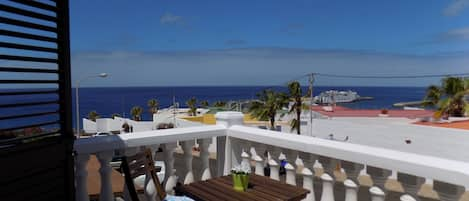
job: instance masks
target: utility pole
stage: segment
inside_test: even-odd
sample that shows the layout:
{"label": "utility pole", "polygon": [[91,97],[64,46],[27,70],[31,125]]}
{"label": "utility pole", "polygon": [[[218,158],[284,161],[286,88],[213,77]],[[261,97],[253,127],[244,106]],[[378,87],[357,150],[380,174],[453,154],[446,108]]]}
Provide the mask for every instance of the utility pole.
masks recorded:
{"label": "utility pole", "polygon": [[313,136],[313,124],[312,126],[313,120],[313,114],[312,110],[313,102],[313,89],[314,77],[314,73],[311,73],[310,75],[309,82],[310,86],[309,84],[310,100],[310,105],[309,109],[310,115],[310,136]]}

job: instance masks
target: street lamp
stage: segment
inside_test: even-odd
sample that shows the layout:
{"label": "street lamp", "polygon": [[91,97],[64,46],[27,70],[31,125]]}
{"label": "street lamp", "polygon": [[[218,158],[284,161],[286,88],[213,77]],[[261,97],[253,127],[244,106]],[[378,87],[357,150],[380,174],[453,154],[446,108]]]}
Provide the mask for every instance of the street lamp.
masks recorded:
{"label": "street lamp", "polygon": [[99,73],[101,74],[83,77],[80,79],[76,81],[75,90],[76,88],[76,96],[75,94],[76,100],[76,137],[79,138],[80,136],[80,121],[79,104],[79,92],[78,92],[80,84],[83,81],[92,78],[101,77],[99,78],[104,78],[108,76],[108,74],[106,73]]}

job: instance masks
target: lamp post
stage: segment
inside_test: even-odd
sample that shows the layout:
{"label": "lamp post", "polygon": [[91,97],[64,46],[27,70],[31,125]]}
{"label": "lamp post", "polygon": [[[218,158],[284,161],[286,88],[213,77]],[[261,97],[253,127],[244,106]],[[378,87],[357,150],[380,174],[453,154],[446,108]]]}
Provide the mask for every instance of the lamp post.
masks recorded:
{"label": "lamp post", "polygon": [[79,103],[79,87],[81,82],[88,79],[97,77],[104,78],[108,76],[108,74],[106,73],[99,73],[101,74],[83,77],[80,79],[76,81],[75,89],[76,93],[75,95],[76,101],[76,137],[79,138],[80,136],[80,120]]}

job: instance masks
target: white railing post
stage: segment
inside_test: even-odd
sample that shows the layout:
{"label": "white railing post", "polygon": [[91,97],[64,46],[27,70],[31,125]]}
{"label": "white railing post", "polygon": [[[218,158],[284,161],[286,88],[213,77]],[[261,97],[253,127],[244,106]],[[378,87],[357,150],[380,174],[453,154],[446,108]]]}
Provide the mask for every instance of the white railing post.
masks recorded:
{"label": "white railing post", "polygon": [[301,173],[303,176],[303,188],[310,191],[307,196],[304,200],[307,201],[315,201],[314,180],[314,164],[317,159],[318,158],[314,155],[309,153],[304,152],[300,152],[298,153],[300,158],[303,162],[304,167]]}
{"label": "white railing post", "polygon": [[184,180],[184,184],[188,184],[194,182],[194,177],[192,165],[193,158],[192,151],[195,144],[194,140],[188,140],[190,141],[185,141],[181,142],[181,145],[184,152],[183,156],[185,164],[186,169],[186,172]]}
{"label": "white railing post", "polygon": [[393,173],[389,170],[384,169],[371,166],[367,166],[366,169],[367,175],[368,173],[373,181],[373,185],[374,186],[369,189],[371,195],[372,201],[378,201],[385,200],[386,194],[385,183],[390,175]]}
{"label": "white railing post", "polygon": [[[157,194],[157,190],[154,184],[152,177],[148,172],[145,176],[144,187],[144,194],[147,201],[155,201],[156,199]],[[145,148],[149,148],[151,150],[152,156],[154,161],[156,161],[156,151],[158,150],[159,146],[160,145],[148,145],[150,146],[145,146]]]}
{"label": "white railing post", "polygon": [[175,175],[176,171],[174,168],[174,154],[176,147],[177,149],[177,144],[175,143],[167,143],[162,145],[162,148],[164,153],[165,173],[165,191],[170,194],[174,193],[173,187],[175,187],[177,182],[177,176]]}
{"label": "white railing post", "polygon": [[[244,117],[244,115],[240,112],[233,112],[229,111],[231,112],[218,112],[215,116],[217,125],[222,125],[228,128],[234,125],[243,125]],[[240,157],[240,155],[236,156],[233,152],[233,147],[234,143],[231,141],[235,138],[227,137],[226,137],[224,145],[225,145],[224,156],[223,175],[227,175],[230,174],[231,169],[233,165],[233,160],[240,159],[235,157]],[[240,161],[235,161],[235,164],[239,164]],[[217,159],[221,159],[221,155],[220,157],[217,157]],[[217,145],[223,144],[221,143],[217,143]],[[221,161],[217,163],[221,165]],[[217,147],[217,150],[221,148]],[[218,170],[221,170],[220,166]]]}
{"label": "white railing post", "polygon": [[103,201],[113,201],[114,199],[112,188],[112,183],[111,179],[112,167],[110,166],[110,162],[114,153],[113,151],[102,151],[104,152],[100,152],[96,155],[100,163],[100,168],[99,170],[101,178],[101,187],[99,199]]}
{"label": "white railing post", "polygon": [[433,188],[438,194],[441,201],[459,201],[462,195],[465,191],[465,187],[447,183],[435,180],[433,183]]}
{"label": "white railing post", "polygon": [[333,201],[335,200],[334,195],[334,186],[335,180],[334,171],[337,166],[339,160],[331,158],[322,156],[319,156],[319,160],[318,160],[321,164],[323,168],[324,172],[320,177],[323,183],[323,188],[322,192],[321,201]]}
{"label": "white railing post", "polygon": [[209,146],[212,142],[212,139],[210,138],[206,138],[208,139],[198,139],[197,142],[199,144],[200,152],[200,158],[202,162],[202,170],[201,179],[202,181],[212,178],[210,168],[209,162],[210,164],[209,153]]}
{"label": "white railing post", "polygon": [[280,148],[274,146],[268,145],[268,149],[270,156],[270,158],[268,162],[270,169],[270,178],[278,181],[280,180],[279,173],[279,163],[275,160],[279,158],[281,152]]}
{"label": "white railing post", "polygon": [[294,165],[292,164],[295,164],[298,157],[298,151],[289,149],[283,149],[283,153],[285,154],[287,163],[285,166],[286,174],[286,183],[292,185],[296,186],[296,169]]}
{"label": "white railing post", "polygon": [[252,156],[252,158],[255,162],[255,173],[256,175],[265,176],[264,173],[264,154],[266,150],[266,145],[261,143],[253,142],[253,146],[255,151],[255,155]]}
{"label": "white railing post", "polygon": [[79,201],[89,201],[89,198],[87,188],[87,175],[88,177],[87,164],[90,158],[89,154],[77,154],[75,158],[75,169],[76,189],[76,200]]}
{"label": "white railing post", "polygon": [[359,188],[358,177],[360,173],[360,172],[364,167],[364,165],[347,161],[341,161],[341,166],[344,170],[346,173],[348,179],[344,180],[344,185],[346,190],[345,195],[345,200],[348,201],[357,201],[358,197],[358,192]]}
{"label": "white railing post", "polygon": [[404,201],[416,200],[420,200],[417,195],[421,187],[425,182],[425,178],[398,172],[397,179],[401,184],[403,187],[406,194],[401,196],[400,199]]}

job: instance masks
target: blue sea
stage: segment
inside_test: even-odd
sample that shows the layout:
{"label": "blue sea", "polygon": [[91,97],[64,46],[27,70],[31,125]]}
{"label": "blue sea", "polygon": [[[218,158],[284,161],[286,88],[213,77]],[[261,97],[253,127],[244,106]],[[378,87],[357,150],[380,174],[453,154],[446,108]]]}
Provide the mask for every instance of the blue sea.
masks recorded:
{"label": "blue sea", "polygon": [[[193,87],[117,87],[95,88],[79,88],[80,106],[80,117],[86,117],[89,112],[95,110],[103,117],[109,117],[114,113],[118,113],[128,118],[130,110],[133,106],[140,106],[145,109],[143,116],[144,121],[151,119],[147,105],[148,100],[154,98],[158,100],[160,104],[160,108],[164,108],[172,105],[173,97],[182,107],[189,98],[194,97],[198,100],[207,100],[210,104],[216,101],[243,100],[256,98],[256,93],[267,88],[271,88],[281,91],[286,91],[286,87],[245,86],[232,86],[214,87],[197,86]],[[352,90],[358,92],[360,96],[369,96],[375,98],[372,100],[367,100],[351,103],[341,104],[344,106],[354,108],[381,109],[385,108],[392,109],[394,103],[400,102],[421,100],[425,94],[425,88],[421,87],[335,87],[321,86],[314,88],[314,94],[316,95],[325,90]],[[17,96],[1,97],[0,104],[11,102],[45,101],[56,99],[55,95],[36,95],[32,96]],[[4,109],[0,110],[0,116],[15,114],[49,111],[54,109],[54,107],[48,106],[35,106],[33,107],[28,107],[26,112],[25,108],[17,109]],[[27,123],[28,119],[19,119],[13,123],[19,125]],[[75,112],[75,92],[73,88],[73,109]],[[44,116],[42,120],[48,121],[55,118]],[[304,87],[304,93],[308,89]]]}

